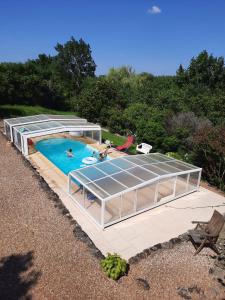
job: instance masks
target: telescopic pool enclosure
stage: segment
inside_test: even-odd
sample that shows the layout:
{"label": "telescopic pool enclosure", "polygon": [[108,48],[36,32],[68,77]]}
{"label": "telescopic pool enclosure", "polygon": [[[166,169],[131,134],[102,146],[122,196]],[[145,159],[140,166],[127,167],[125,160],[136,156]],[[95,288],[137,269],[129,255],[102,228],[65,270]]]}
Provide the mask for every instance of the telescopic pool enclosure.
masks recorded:
{"label": "telescopic pool enclosure", "polygon": [[[140,213],[173,200],[190,193],[198,190],[200,182],[202,169],[188,163],[174,159],[159,153],[152,153],[139,155],[125,156],[108,160],[94,165],[71,171],[68,176],[68,191],[71,197],[80,208],[95,221],[96,224],[103,228]],[[61,115],[46,115],[42,114],[28,117],[13,118],[4,120],[4,133],[26,157],[28,154],[28,140],[37,137],[66,132],[76,136],[87,137],[95,141],[101,142],[101,128],[99,125],[87,122],[87,120],[75,116]]]}
{"label": "telescopic pool enclosure", "polygon": [[169,157],[158,153],[151,153],[153,154],[126,156],[109,160],[98,164],[73,171],[69,173],[69,193],[76,203],[102,228],[106,227],[125,219],[190,193],[198,190],[200,182],[201,174],[202,169],[184,162]]}
{"label": "telescopic pool enclosure", "polygon": [[6,135],[25,156],[29,154],[28,151],[28,140],[35,137],[53,134],[58,133],[68,132],[75,135],[80,136],[84,136],[99,142],[101,144],[101,128],[99,125],[87,122],[87,120],[71,115],[49,115],[41,114],[32,116],[15,118],[5,119],[4,122],[4,132]]}

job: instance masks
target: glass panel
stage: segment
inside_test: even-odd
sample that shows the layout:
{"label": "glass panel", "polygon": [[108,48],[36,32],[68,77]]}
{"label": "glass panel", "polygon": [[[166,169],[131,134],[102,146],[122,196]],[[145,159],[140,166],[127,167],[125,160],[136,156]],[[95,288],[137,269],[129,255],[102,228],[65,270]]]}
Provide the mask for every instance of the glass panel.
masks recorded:
{"label": "glass panel", "polygon": [[49,126],[48,122],[44,123],[37,123],[37,125],[39,128],[38,127],[39,131],[41,129],[45,129],[49,128]]}
{"label": "glass panel", "polygon": [[193,172],[195,173],[190,173],[189,183],[188,186],[188,190],[190,191],[196,189],[197,189],[199,174],[201,172]]}
{"label": "glass panel", "polygon": [[136,194],[136,190],[125,193],[125,194],[122,195],[122,217],[128,216],[129,215],[135,212],[135,208]]}
{"label": "glass panel", "polygon": [[17,131],[13,129],[13,140],[16,145],[18,142]]}
{"label": "glass panel", "polygon": [[80,173],[85,176],[92,181],[105,177],[106,175],[102,172],[96,168],[94,167],[87,167],[89,168],[84,168],[79,170]]}
{"label": "glass panel", "polygon": [[121,204],[121,197],[117,197],[112,199],[111,199],[105,202],[104,220],[105,225],[106,224],[109,223],[113,221],[120,220],[121,216],[120,212]]}
{"label": "glass panel", "polygon": [[172,177],[172,178],[160,180],[158,184],[158,193],[157,202],[169,201],[170,200],[174,197],[174,191],[175,177]]}
{"label": "glass panel", "polygon": [[11,136],[10,127],[6,122],[5,124],[5,132],[7,136],[7,137],[11,139]]}
{"label": "glass panel", "polygon": [[81,126],[85,124],[86,122],[86,120],[84,119],[79,119],[75,120],[60,120],[60,124],[64,125],[65,126]]}
{"label": "glass panel", "polygon": [[197,169],[200,168],[193,165],[186,162],[180,161],[176,161],[179,163],[183,165],[192,169]]}
{"label": "glass panel", "polygon": [[166,163],[162,163],[164,162],[157,164],[156,166],[165,171],[169,173],[179,173],[180,171],[180,170],[171,166]]}
{"label": "glass panel", "polygon": [[172,162],[168,162],[167,164],[180,170],[180,171],[184,171],[194,169],[190,166],[188,166],[182,163],[183,162],[174,161]]}
{"label": "glass panel", "polygon": [[80,182],[85,184],[91,181],[88,179],[80,173],[78,172],[80,171],[75,171],[70,174],[74,174],[74,175]]}
{"label": "glass panel", "polygon": [[103,198],[103,199],[108,197],[109,195],[105,192],[102,190],[97,186],[93,183],[88,183],[87,186],[87,188],[93,191],[98,197]]}
{"label": "glass panel", "polygon": [[188,174],[184,174],[177,176],[176,186],[175,195],[176,196],[178,196],[179,195],[187,192],[187,187],[188,189],[187,182]]}
{"label": "glass panel", "polygon": [[154,153],[149,155],[151,155],[151,159],[152,158],[156,160],[161,162],[175,160],[172,158],[158,153]]}
{"label": "glass panel", "polygon": [[101,224],[101,208],[102,204],[101,200],[96,197],[96,196],[86,189],[84,189],[84,207],[89,214],[96,220],[98,224]]}
{"label": "glass panel", "polygon": [[70,184],[70,195],[73,195],[80,205],[84,206],[84,195],[82,186],[80,185],[79,184],[75,179],[71,177]]}
{"label": "glass panel", "polygon": [[96,167],[109,175],[112,174],[116,173],[121,171],[121,169],[120,169],[114,165],[108,162],[105,162],[97,164],[97,166]]}
{"label": "glass panel", "polygon": [[14,124],[24,124],[29,122],[33,122],[39,119],[35,116],[30,116],[32,117],[24,117],[9,119],[9,123],[13,125]]}
{"label": "glass panel", "polygon": [[120,182],[128,187],[132,187],[144,182],[139,179],[131,175],[126,172],[123,171],[119,173],[111,176],[113,177],[113,178]]}
{"label": "glass panel", "polygon": [[92,139],[92,131],[85,131],[84,133],[84,137],[85,136]]}
{"label": "glass panel", "polygon": [[156,187],[156,183],[153,183],[138,189],[137,192],[137,211],[139,211],[152,206],[154,205],[155,193]]}
{"label": "glass panel", "polygon": [[127,187],[123,186],[111,178],[109,177],[105,177],[105,178],[95,181],[95,184],[105,191],[111,195],[118,193],[126,189],[126,188]]}
{"label": "glass panel", "polygon": [[95,141],[99,141],[100,136],[100,132],[98,131],[93,131],[93,138]]}
{"label": "glass panel", "polygon": [[146,156],[144,155],[140,155],[139,154],[138,159],[143,161],[145,164],[147,163],[151,164],[149,163],[157,163],[158,161],[157,160],[152,158],[151,155]]}
{"label": "glass panel", "polygon": [[146,162],[144,162],[137,157],[127,156],[122,158],[127,159],[125,160],[129,161],[138,165],[142,165]]}
{"label": "glass panel", "polygon": [[12,125],[16,124],[20,124],[19,123],[18,117],[17,119],[12,118],[14,119],[7,119],[8,124]]}
{"label": "glass panel", "polygon": [[160,164],[155,164],[153,165],[143,165],[142,167],[146,168],[146,169],[155,173],[159,175],[164,175],[170,173],[164,170],[160,169]]}
{"label": "glass panel", "polygon": [[23,120],[22,121],[23,123],[32,122],[37,118],[34,117],[27,117]]}
{"label": "glass panel", "polygon": [[19,132],[24,133],[22,132],[27,132],[30,130],[27,128],[28,126],[27,124],[25,128],[25,126],[16,126],[15,129],[17,129]]}
{"label": "glass panel", "polygon": [[21,149],[21,134],[18,132],[16,132],[17,140],[16,138],[17,143],[16,141],[17,146]]}
{"label": "glass panel", "polygon": [[36,116],[40,122],[41,121],[44,120],[42,121],[47,120],[50,118],[48,116],[44,115],[38,115]]}
{"label": "glass panel", "polygon": [[151,172],[139,167],[136,167],[131,169],[130,168],[129,173],[130,173],[142,179],[143,180],[150,180],[157,177],[158,176],[152,173]]}
{"label": "glass panel", "polygon": [[13,141],[21,150],[21,136],[20,132],[16,131],[13,127]]}
{"label": "glass panel", "polygon": [[[52,128],[56,128],[61,127],[63,126],[58,122],[53,121],[45,123],[48,127],[47,126],[48,129]],[[42,124],[41,122],[40,124]]]}
{"label": "glass panel", "polygon": [[34,125],[26,125],[26,129],[28,129],[30,131],[35,131],[40,130],[40,127],[37,125],[38,126]]}
{"label": "glass panel", "polygon": [[131,163],[126,160],[124,160],[120,158],[117,159],[114,159],[110,162],[113,164],[119,167],[120,167],[120,168],[125,170],[133,167],[135,165]]}

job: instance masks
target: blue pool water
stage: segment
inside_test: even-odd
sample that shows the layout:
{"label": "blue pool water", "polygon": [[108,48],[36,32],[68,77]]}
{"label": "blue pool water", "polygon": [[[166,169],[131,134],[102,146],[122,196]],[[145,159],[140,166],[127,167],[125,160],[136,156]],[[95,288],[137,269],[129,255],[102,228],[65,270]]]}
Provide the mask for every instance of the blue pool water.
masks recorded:
{"label": "blue pool water", "polygon": [[[36,143],[35,148],[40,152],[54,164],[63,172],[67,175],[70,171],[81,168],[87,166],[82,163],[82,158],[88,157],[92,155],[94,151],[98,153],[98,151],[83,143],[79,141],[76,141],[64,138],[54,138],[50,139],[42,140]],[[66,151],[71,148],[73,151],[74,157],[67,157]]]}

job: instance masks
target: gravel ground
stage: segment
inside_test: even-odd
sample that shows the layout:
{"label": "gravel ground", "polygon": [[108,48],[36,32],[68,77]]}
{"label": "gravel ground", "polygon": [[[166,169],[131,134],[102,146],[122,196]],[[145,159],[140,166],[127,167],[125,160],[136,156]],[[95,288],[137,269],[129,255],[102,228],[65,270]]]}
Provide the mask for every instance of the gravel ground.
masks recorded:
{"label": "gravel ground", "polygon": [[[24,162],[21,154],[7,143],[6,139],[0,134],[0,214],[1,218],[0,229],[1,240],[0,245],[0,299],[28,299],[29,295],[33,299],[177,299],[222,299],[225,295],[219,285],[209,274],[209,269],[214,260],[208,255],[213,253],[204,250],[200,255],[193,257],[193,247],[187,242],[177,245],[174,249],[164,250],[159,250],[149,257],[131,265],[128,276],[122,278],[117,282],[107,279],[100,268],[98,259],[91,254],[87,245],[74,237],[73,226],[67,218],[61,214],[59,209],[54,206],[54,202],[50,200],[49,195],[40,185],[34,173]],[[142,279],[137,281],[137,277]]]}

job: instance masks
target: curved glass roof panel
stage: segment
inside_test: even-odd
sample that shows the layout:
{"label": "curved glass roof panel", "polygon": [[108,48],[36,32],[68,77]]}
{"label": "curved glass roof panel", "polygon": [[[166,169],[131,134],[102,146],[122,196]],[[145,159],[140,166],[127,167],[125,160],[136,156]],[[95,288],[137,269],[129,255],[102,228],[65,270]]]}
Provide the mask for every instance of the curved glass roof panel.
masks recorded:
{"label": "curved glass roof panel", "polygon": [[147,164],[143,165],[144,168],[158,175],[164,175],[169,173],[169,172],[160,168],[159,165],[152,165]]}
{"label": "curved glass roof panel", "polygon": [[184,171],[191,170],[196,168],[198,168],[192,165],[190,165],[184,162],[174,161],[170,161],[172,162],[168,162],[167,164],[178,169],[180,169],[180,171]]}
{"label": "curved glass roof panel", "polygon": [[50,119],[57,120],[65,120],[72,119],[76,120],[76,119],[80,120],[81,118],[77,116],[71,115],[56,115],[49,114],[45,115]]}
{"label": "curved glass roof panel", "polygon": [[158,160],[151,158],[153,157],[147,157],[149,156],[141,155],[143,156],[139,156],[138,159],[142,161],[144,164],[149,163],[157,163],[158,161]]}
{"label": "curved glass roof panel", "polygon": [[134,176],[127,172],[122,172],[112,175],[112,179],[113,178],[118,181],[125,185],[127,187],[131,187],[142,183],[144,181],[140,179],[139,178]]}
{"label": "curved glass roof panel", "polygon": [[89,127],[97,130],[101,127],[100,126],[89,122],[81,123],[77,121],[70,121],[70,123],[68,124],[66,124],[62,121],[48,121],[44,122],[36,123],[20,125],[18,127],[17,124],[14,128],[20,131],[21,133],[28,134],[32,132],[39,132],[59,128],[65,128],[65,130],[68,128],[79,128],[89,128]]}
{"label": "curved glass roof panel", "polygon": [[93,183],[89,183],[85,186],[99,198],[102,199],[104,199],[110,196],[110,194],[109,194],[105,191],[103,190],[98,186]]}
{"label": "curved glass roof panel", "polygon": [[111,163],[114,165],[119,167],[119,168],[124,170],[129,169],[135,166],[134,164],[129,162],[129,161],[119,158],[117,158],[112,160],[111,159]]}
{"label": "curved glass roof panel", "polygon": [[93,181],[104,177],[106,176],[105,173],[104,173],[97,168],[94,167],[92,168],[87,167],[87,168],[80,169],[78,172],[82,175],[86,177],[89,181]]}
{"label": "curved glass roof panel", "polygon": [[141,179],[147,181],[145,180],[150,180],[156,178],[158,175],[155,174],[150,171],[147,170],[138,166],[136,167],[135,167],[129,170],[130,173]]}
{"label": "curved glass roof panel", "polygon": [[81,185],[84,185],[89,191],[94,193],[97,197],[103,201],[110,199],[124,193],[129,190],[134,190],[165,177],[173,177],[182,173],[199,171],[202,169],[197,167],[175,159],[169,157],[159,153],[151,153],[146,155],[142,154],[139,155],[125,156],[113,159],[70,172],[71,177],[79,181]]}
{"label": "curved glass roof panel", "polygon": [[118,166],[112,164],[108,162],[104,162],[100,164],[98,164],[98,169],[102,171],[106,174],[109,175],[117,173],[121,171],[121,169],[117,167]]}
{"label": "curved glass roof panel", "polygon": [[106,192],[111,195],[116,194],[123,191],[127,189],[128,188],[124,185],[115,180],[111,177],[107,177],[100,179],[94,182],[95,184],[96,185]]}
{"label": "curved glass roof panel", "polygon": [[7,123],[11,125],[19,124],[23,124],[32,122],[48,120],[49,119],[47,115],[45,115],[39,114],[41,115],[36,115],[32,116],[22,117],[6,119]]}
{"label": "curved glass roof panel", "polygon": [[58,121],[67,122],[71,121],[85,123],[87,122],[87,120],[73,115],[55,115],[43,114],[39,114],[41,115],[37,115],[22,117],[6,119],[4,120],[10,125],[19,125],[33,123],[48,121]]}

